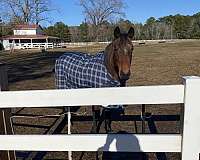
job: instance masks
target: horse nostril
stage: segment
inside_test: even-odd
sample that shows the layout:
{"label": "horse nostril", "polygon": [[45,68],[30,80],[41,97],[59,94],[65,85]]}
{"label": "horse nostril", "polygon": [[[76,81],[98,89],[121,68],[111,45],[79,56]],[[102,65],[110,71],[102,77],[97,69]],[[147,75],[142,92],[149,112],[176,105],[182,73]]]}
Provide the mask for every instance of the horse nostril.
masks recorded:
{"label": "horse nostril", "polygon": [[123,80],[128,80],[130,76],[130,70],[128,73],[120,72],[120,79]]}

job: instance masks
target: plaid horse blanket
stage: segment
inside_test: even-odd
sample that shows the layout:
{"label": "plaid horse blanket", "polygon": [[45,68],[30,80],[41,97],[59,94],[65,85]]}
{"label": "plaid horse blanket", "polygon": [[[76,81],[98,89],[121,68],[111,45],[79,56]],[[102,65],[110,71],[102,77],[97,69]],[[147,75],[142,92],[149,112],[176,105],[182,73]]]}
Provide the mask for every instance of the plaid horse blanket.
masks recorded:
{"label": "plaid horse blanket", "polygon": [[[105,63],[105,57],[104,52],[97,53],[96,55],[91,55],[84,53],[68,52],[63,55],[56,60],[55,69],[55,73],[56,87],[59,89],[69,89],[86,88],[90,88],[111,87],[118,87],[120,86],[120,82],[113,79],[110,74],[107,70],[104,61]],[[120,105],[108,105],[110,106],[105,106],[103,107],[110,108],[122,108],[122,106]]]}
{"label": "plaid horse blanket", "polygon": [[108,72],[104,63],[104,62],[105,57],[103,52],[98,53],[95,55],[89,55],[85,53],[67,52],[69,53],[66,53],[57,60],[56,61],[55,69],[56,85],[58,89],[67,89],[86,88],[90,88],[111,87],[116,87],[120,86],[120,82],[114,80]]}

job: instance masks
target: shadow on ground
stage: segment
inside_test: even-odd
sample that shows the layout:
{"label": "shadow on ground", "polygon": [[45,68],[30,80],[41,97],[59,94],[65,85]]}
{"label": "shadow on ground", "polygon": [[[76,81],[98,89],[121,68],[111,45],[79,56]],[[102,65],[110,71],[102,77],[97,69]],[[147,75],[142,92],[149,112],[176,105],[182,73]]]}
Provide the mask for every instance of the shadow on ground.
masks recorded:
{"label": "shadow on ground", "polygon": [[35,54],[30,57],[31,56],[18,57],[10,62],[4,62],[7,64],[8,68],[8,79],[10,83],[26,80],[31,80],[44,77],[49,77],[54,72],[54,68],[55,60],[65,52],[56,52],[50,53],[52,52],[47,52],[45,53]]}

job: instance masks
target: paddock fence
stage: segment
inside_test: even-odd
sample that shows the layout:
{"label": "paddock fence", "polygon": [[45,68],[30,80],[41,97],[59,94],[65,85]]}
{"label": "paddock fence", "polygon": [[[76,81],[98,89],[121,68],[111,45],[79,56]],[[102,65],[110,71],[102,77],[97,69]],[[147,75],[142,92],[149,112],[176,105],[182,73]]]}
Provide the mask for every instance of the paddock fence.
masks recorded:
{"label": "paddock fence", "polygon": [[31,49],[29,50],[34,49],[51,49],[58,48],[62,48],[62,44],[60,43],[17,43],[13,44],[10,44],[4,48],[7,48],[4,50],[9,50],[14,49],[18,50],[23,49]]}
{"label": "paddock fence", "polygon": [[0,108],[1,110],[19,107],[51,107],[68,106],[72,107],[74,106],[111,105],[122,104],[126,105],[135,104],[184,104],[182,110],[182,122],[183,128],[181,134],[70,134],[70,110],[68,113],[68,135],[0,135],[0,151],[15,151],[13,150],[21,151],[102,151],[125,152],[181,152],[182,160],[199,160],[200,144],[200,130],[199,126],[200,116],[200,77],[183,77],[183,85],[171,85],[149,86],[142,86],[115,88],[98,88],[82,89],[60,90],[40,90],[18,91],[0,91]]}
{"label": "paddock fence", "polygon": [[[166,43],[172,43],[187,42],[192,42],[198,40],[196,39],[161,39],[157,40],[133,40],[132,42],[135,46],[142,45],[152,45]],[[74,42],[66,43],[62,43],[62,46],[66,46],[68,48],[80,47],[91,46],[106,45],[107,45],[112,42],[108,41],[104,41],[106,42]]]}

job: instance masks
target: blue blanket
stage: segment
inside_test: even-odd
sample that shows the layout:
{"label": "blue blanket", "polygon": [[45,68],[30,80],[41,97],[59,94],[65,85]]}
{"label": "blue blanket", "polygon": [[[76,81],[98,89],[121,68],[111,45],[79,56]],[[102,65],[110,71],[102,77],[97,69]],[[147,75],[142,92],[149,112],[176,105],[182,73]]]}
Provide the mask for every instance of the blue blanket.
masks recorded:
{"label": "blue blanket", "polygon": [[90,55],[83,53],[74,53],[68,52],[70,53],[66,53],[57,60],[56,61],[55,69],[56,79],[56,85],[58,89],[67,89],[86,88],[90,88],[111,87],[116,87],[120,86],[120,82],[114,80],[108,72],[105,65],[104,64],[104,59],[105,57],[103,52],[99,53],[95,55]]}
{"label": "blue blanket", "polygon": [[[104,52],[97,53],[96,55],[91,55],[84,53],[68,52],[63,55],[56,60],[55,68],[55,72],[56,86],[59,89],[67,89],[88,88],[92,88],[113,87],[118,87],[120,86],[120,82],[112,78],[105,65],[105,57]],[[121,105],[109,105],[108,108],[117,108],[122,107]]]}

